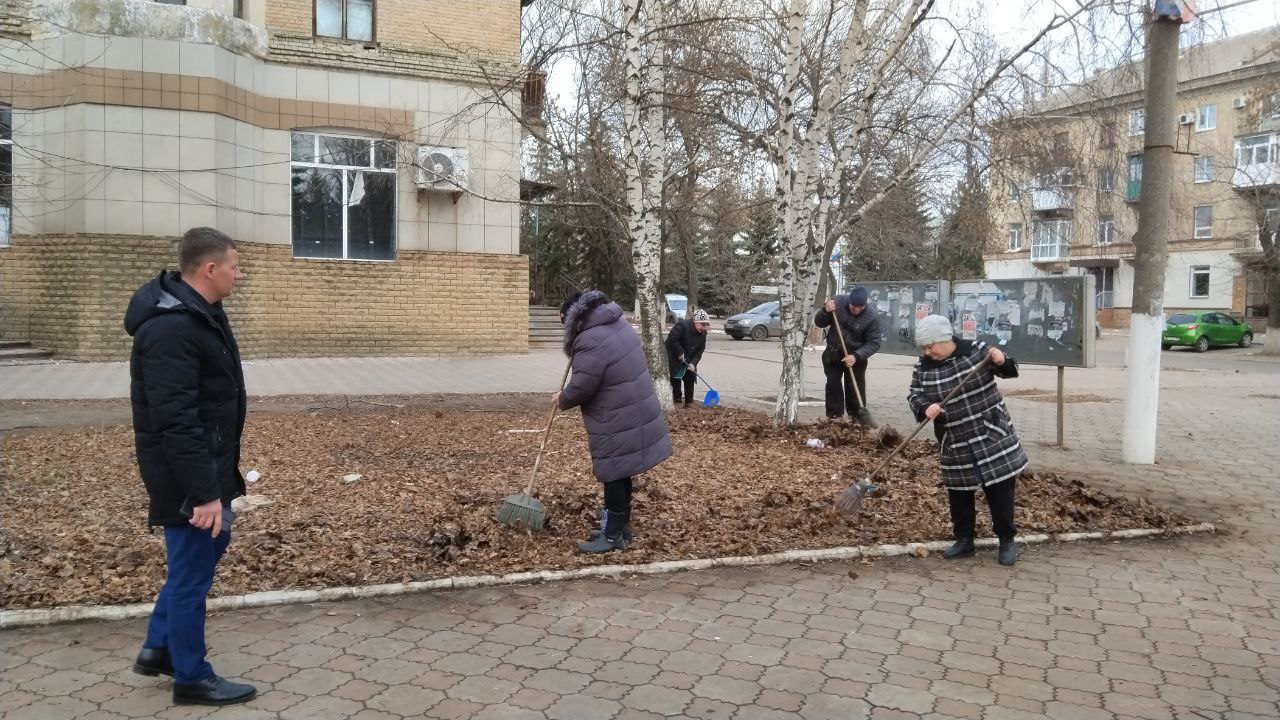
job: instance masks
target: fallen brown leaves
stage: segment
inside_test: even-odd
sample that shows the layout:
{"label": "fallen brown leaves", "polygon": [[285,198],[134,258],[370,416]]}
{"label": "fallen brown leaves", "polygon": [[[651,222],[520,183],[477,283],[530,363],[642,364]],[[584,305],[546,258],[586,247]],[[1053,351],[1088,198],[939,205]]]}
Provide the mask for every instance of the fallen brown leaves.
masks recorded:
{"label": "fallen brown leaves", "polygon": [[[374,411],[252,415],[245,432],[243,468],[257,468],[264,478],[248,489],[272,502],[243,513],[211,594],[423,580],[445,576],[764,553],[795,549],[946,539],[950,534],[945,492],[937,485],[937,458],[931,443],[913,442],[878,479],[886,490],[866,502],[854,520],[841,519],[831,508],[837,495],[882,460],[897,435],[829,424],[775,430],[761,414],[725,409],[691,409],[670,416],[676,456],[637,481],[633,521],[636,539],[626,552],[584,558],[575,547],[597,523],[602,491],[592,474],[580,417],[573,413],[557,419],[534,492],[548,507],[548,530],[538,535],[499,525],[491,517],[505,496],[521,491],[538,447],[543,412],[471,411],[418,406]],[[164,579],[163,535],[145,532],[145,494],[134,465],[131,428],[118,426],[95,430],[47,430],[3,439],[4,502],[0,510],[0,606],[10,608],[150,601]],[[1036,472],[1019,482],[1017,519],[1021,532],[1064,532],[1178,525],[1190,520],[1147,503],[1111,497],[1077,481]],[[805,447],[809,437],[822,438],[825,448]]]}

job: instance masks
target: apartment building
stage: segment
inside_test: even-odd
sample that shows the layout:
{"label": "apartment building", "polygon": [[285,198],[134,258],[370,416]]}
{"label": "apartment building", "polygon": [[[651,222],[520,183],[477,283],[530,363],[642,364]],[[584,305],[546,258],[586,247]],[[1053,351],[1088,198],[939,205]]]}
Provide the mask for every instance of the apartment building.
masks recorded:
{"label": "apartment building", "polygon": [[527,348],[528,260],[519,254],[520,108],[524,83],[520,57],[520,0],[0,0],[0,270],[0,337],[32,342],[71,359],[126,358],[129,344],[121,319],[131,291],[162,268],[173,268],[176,239],[190,226],[214,226],[239,241],[245,278],[228,305],[245,357],[520,352]]}
{"label": "apartment building", "polygon": [[[998,166],[992,189],[996,234],[983,257],[988,278],[1029,277],[1050,274],[1094,274],[1100,323],[1127,327],[1132,300],[1137,201],[1142,191],[1144,118],[1141,62],[1100,73],[1084,85],[1055,93],[1037,104],[1033,112],[1001,122],[994,131]],[[1164,301],[1166,311],[1203,308],[1226,310],[1261,327],[1269,310],[1259,234],[1262,227],[1274,233],[1280,221],[1280,28],[1274,27],[1184,50],[1179,58],[1175,173],[1172,192],[1173,234],[1169,239]]]}

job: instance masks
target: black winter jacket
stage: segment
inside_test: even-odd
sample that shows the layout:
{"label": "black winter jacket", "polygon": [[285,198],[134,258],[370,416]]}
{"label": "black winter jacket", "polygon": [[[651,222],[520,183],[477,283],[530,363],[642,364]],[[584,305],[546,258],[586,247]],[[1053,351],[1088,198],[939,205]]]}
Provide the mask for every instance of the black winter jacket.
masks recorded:
{"label": "black winter jacket", "polygon": [[175,272],[163,272],[136,291],[125,315],[125,329],[134,338],[130,363],[132,413],[139,470],[150,499],[149,525],[170,526],[185,524],[190,519],[179,510],[186,500],[190,508],[220,498],[225,504],[246,491],[239,469],[240,441],[246,414],[246,397],[239,351],[221,302],[210,305]]}
{"label": "black winter jacket", "polygon": [[707,338],[706,334],[697,332],[691,319],[684,319],[677,322],[669,332],[665,342],[670,368],[673,372],[682,365],[678,357],[684,355],[684,364],[697,365],[705,350]]}
{"label": "black winter jacket", "polygon": [[[837,301],[836,315],[843,330],[845,343],[850,353],[863,361],[880,350],[884,334],[878,312],[869,305],[865,306],[861,314],[855,315],[848,312],[846,297],[842,295]],[[827,351],[843,358],[840,340],[832,326],[831,314],[820,308],[815,315],[814,322],[817,327],[827,328]]]}

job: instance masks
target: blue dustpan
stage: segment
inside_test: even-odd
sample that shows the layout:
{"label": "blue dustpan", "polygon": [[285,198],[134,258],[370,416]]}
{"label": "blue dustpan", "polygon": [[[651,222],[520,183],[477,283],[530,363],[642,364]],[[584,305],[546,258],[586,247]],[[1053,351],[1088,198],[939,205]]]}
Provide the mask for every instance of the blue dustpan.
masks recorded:
{"label": "blue dustpan", "polygon": [[707,386],[708,391],[704,398],[703,405],[706,407],[718,406],[720,401],[720,397],[718,393],[705,379],[700,372],[697,375],[698,379],[702,380],[703,384]]}

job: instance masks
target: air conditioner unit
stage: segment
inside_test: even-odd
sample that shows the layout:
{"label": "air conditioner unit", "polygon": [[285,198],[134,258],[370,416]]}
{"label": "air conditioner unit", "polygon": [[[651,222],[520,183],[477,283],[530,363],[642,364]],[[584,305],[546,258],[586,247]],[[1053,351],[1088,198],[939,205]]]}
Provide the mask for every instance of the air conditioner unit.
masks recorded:
{"label": "air conditioner unit", "polygon": [[460,192],[468,188],[469,174],[469,151],[464,148],[425,146],[419,146],[415,171],[415,184],[421,189],[442,192]]}
{"label": "air conditioner unit", "polygon": [[1239,96],[1232,99],[1232,107],[1235,109],[1243,109],[1247,106],[1247,102],[1246,98],[1242,96]]}
{"label": "air conditioner unit", "polygon": [[1194,114],[1190,113],[1184,113],[1179,116],[1178,121],[1179,125],[1190,125],[1195,122],[1195,118]]}

